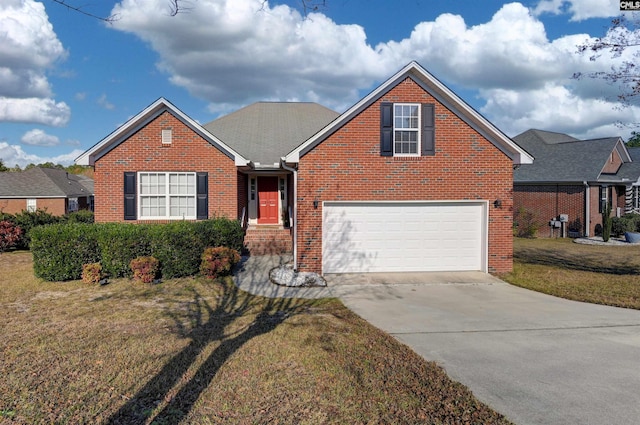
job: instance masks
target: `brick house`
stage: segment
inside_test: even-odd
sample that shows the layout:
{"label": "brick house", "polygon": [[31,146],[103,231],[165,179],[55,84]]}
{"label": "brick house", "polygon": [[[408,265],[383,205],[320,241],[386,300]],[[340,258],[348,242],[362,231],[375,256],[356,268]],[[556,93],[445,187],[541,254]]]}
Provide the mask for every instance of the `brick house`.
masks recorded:
{"label": "brick house", "polygon": [[95,166],[96,196],[95,221],[160,221],[224,216],[240,219],[247,229],[245,243],[253,254],[272,248],[293,250],[295,269],[325,273],[360,272],[477,270],[502,273],[512,268],[513,166],[533,162],[533,158],[414,61],[413,61],[341,115],[313,103],[260,102],[201,126],[164,99],[160,99],[76,159],[76,163]]}
{"label": "brick house", "polygon": [[63,169],[34,167],[24,171],[0,172],[0,212],[14,214],[26,211],[46,210],[50,214],[61,216],[79,210],[91,210],[93,206],[93,180],[86,176],[70,174]]}
{"label": "brick house", "polygon": [[[559,236],[590,236],[601,234],[602,212],[610,205],[612,217],[640,210],[639,196],[640,160],[634,162],[635,149],[627,148],[621,137],[615,137],[587,140],[580,140],[565,134],[532,129],[512,138],[537,160],[532,164],[523,164],[514,171],[514,219],[518,222],[518,215],[523,211],[532,215],[540,237]],[[556,227],[549,225],[562,215],[567,215],[567,223],[555,223]]]}

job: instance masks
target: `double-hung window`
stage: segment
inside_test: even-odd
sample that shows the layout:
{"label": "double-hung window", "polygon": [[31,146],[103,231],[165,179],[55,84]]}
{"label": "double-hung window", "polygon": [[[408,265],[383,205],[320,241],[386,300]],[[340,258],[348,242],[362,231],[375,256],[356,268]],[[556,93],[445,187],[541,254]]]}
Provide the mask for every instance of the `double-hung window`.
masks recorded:
{"label": "double-hung window", "polygon": [[197,198],[196,173],[188,172],[138,172],[138,193],[139,204],[138,218],[143,219],[196,219],[196,202]]}
{"label": "double-hung window", "polygon": [[435,147],[435,103],[403,103],[381,102],[380,149],[380,155],[388,157],[403,157],[432,156],[436,154]]}
{"label": "double-hung window", "polygon": [[394,104],[394,156],[417,156],[420,152],[420,104]]}

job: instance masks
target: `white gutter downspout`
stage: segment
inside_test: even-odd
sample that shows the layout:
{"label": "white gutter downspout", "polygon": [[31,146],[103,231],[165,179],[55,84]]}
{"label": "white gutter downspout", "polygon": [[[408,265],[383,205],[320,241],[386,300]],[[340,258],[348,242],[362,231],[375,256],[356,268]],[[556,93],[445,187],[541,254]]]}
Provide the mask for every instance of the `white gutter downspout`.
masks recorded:
{"label": "white gutter downspout", "polygon": [[586,181],[582,181],[585,188],[585,237],[589,237],[591,235],[589,234],[590,228],[590,187]]}
{"label": "white gutter downspout", "polygon": [[293,173],[293,182],[294,186],[293,201],[293,231],[293,267],[294,271],[297,271],[297,170],[291,167],[287,166],[283,158],[281,158],[281,164],[282,168]]}

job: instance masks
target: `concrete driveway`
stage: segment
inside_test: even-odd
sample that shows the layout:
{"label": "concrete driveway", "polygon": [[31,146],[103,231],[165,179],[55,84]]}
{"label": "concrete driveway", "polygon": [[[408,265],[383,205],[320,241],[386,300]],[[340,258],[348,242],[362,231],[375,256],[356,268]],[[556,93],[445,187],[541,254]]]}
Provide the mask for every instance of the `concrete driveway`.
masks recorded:
{"label": "concrete driveway", "polygon": [[331,275],[327,277],[330,290],[351,309],[369,322],[400,340],[428,360],[436,361],[454,379],[468,386],[477,397],[518,424],[640,424],[640,311],[621,309],[569,301],[511,286],[489,275],[478,273],[461,274]]}

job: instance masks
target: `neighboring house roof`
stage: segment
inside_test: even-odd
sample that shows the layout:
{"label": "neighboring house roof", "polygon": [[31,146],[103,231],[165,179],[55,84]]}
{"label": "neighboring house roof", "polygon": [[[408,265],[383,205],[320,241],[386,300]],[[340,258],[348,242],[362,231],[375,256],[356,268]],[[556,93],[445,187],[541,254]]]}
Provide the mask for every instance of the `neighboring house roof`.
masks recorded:
{"label": "neighboring house roof", "polygon": [[627,147],[627,150],[633,162],[624,163],[617,174],[621,179],[625,179],[640,184],[640,147]]}
{"label": "neighboring house roof", "polygon": [[281,157],[301,144],[340,115],[339,114],[317,103],[294,102],[257,102],[206,124],[203,127],[254,163],[255,168],[269,167],[279,168]]}
{"label": "neighboring house roof", "polygon": [[93,180],[86,176],[71,174],[61,169],[35,167],[24,171],[8,172],[0,172],[0,198],[71,198],[89,196],[94,194],[93,189]]}
{"label": "neighboring house roof", "polygon": [[295,149],[289,152],[285,158],[285,162],[296,163],[302,157],[338,129],[381,97],[406,78],[411,78],[438,101],[454,113],[512,159],[514,164],[529,164],[533,162],[533,157],[470,106],[416,62],[413,61],[345,112],[319,132]]}
{"label": "neighboring house roof", "polygon": [[[580,140],[565,134],[532,129],[525,132],[513,138],[520,146],[535,157],[535,162],[531,164],[524,164],[514,171],[514,183],[535,182],[552,182],[556,183],[595,182],[600,181],[615,182],[622,181],[623,177],[619,172],[632,161],[621,137],[614,137],[586,140]],[[603,174],[603,169],[614,149],[618,151],[623,160],[623,165],[616,174]]]}
{"label": "neighboring house roof", "polygon": [[105,138],[76,158],[75,163],[81,165],[94,165],[95,161],[110,151],[154,119],[166,111],[170,113],[230,158],[233,159],[237,166],[242,166],[247,165],[249,161],[230,147],[207,131],[199,124],[181,111],[167,100],[163,98],[160,98],[129,120]]}

